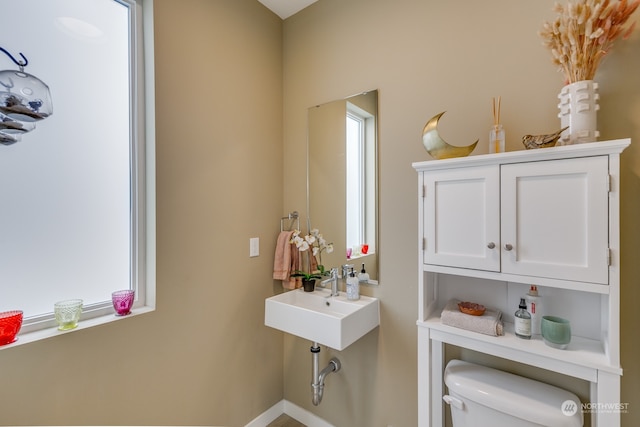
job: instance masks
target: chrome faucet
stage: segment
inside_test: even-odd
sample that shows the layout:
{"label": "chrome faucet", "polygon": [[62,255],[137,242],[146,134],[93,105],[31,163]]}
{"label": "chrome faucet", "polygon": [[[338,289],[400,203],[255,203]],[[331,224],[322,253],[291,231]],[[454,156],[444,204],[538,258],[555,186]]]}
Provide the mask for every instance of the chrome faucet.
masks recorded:
{"label": "chrome faucet", "polygon": [[330,276],[329,278],[322,281],[321,280],[321,285],[324,287],[327,283],[331,282],[331,295],[329,296],[337,296],[339,295],[338,288],[338,270],[336,267],[332,268],[331,267],[330,273],[329,271]]}
{"label": "chrome faucet", "polygon": [[346,264],[341,266],[342,272],[342,278],[346,279],[349,275],[352,269],[353,271],[354,267],[354,264]]}

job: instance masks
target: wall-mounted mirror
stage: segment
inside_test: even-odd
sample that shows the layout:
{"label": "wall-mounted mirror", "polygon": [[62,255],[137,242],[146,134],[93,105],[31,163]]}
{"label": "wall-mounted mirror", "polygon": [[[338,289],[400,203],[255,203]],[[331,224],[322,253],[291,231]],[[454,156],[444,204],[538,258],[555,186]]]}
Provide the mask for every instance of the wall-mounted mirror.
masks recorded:
{"label": "wall-mounted mirror", "polygon": [[358,95],[309,108],[308,115],[308,174],[307,207],[311,228],[318,228],[326,240],[334,244],[334,252],[330,254],[322,253],[322,262],[326,268],[352,264],[357,274],[362,268],[363,263],[371,284],[377,284],[379,277],[378,217],[377,128],[377,108],[378,90],[372,90]]}

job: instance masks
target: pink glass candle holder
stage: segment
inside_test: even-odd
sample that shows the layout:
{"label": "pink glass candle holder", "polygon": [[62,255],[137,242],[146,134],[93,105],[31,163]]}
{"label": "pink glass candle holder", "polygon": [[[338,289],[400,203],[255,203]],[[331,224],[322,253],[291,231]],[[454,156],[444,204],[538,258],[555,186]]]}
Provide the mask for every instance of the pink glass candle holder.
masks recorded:
{"label": "pink glass candle holder", "polygon": [[117,316],[123,316],[127,315],[131,313],[131,308],[133,304],[135,295],[135,290],[120,290],[112,293],[112,302]]}
{"label": "pink glass candle holder", "polygon": [[352,254],[352,248],[347,248],[346,251],[346,258],[349,259],[351,258]]}

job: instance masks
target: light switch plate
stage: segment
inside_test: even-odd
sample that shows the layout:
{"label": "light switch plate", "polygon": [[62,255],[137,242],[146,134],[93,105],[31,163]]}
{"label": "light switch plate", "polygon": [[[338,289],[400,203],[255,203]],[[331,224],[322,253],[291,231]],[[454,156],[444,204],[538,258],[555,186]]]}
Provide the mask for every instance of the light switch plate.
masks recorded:
{"label": "light switch plate", "polygon": [[254,238],[250,238],[250,252],[249,256],[251,257],[255,257],[259,256],[259,239],[260,238],[256,237]]}

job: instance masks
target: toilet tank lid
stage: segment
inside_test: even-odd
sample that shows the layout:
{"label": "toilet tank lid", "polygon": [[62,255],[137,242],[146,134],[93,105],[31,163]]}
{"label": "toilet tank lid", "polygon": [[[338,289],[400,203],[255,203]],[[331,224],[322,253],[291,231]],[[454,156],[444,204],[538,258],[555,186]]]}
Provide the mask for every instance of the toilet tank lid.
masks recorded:
{"label": "toilet tank lid", "polygon": [[551,385],[491,368],[459,360],[451,360],[445,369],[444,380],[450,392],[497,411],[538,424],[543,425],[562,427],[576,427],[583,426],[583,415],[579,398],[575,394]]}

